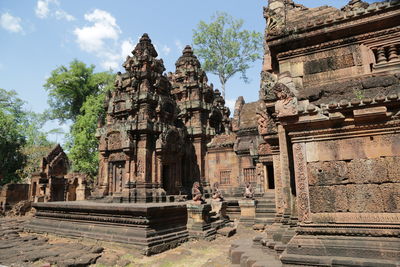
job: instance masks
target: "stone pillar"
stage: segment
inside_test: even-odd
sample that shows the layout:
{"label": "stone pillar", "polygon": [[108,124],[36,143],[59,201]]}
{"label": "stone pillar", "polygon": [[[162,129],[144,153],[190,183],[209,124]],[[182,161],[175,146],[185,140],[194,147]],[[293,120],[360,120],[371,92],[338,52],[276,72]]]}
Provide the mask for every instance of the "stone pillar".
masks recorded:
{"label": "stone pillar", "polygon": [[287,143],[286,132],[282,125],[278,125],[278,132],[280,152],[280,164],[281,174],[282,192],[283,208],[282,206],[283,214],[283,223],[286,223],[290,220],[292,204],[291,206],[292,198],[290,183],[290,178],[289,159],[288,148]]}
{"label": "stone pillar", "polygon": [[76,189],[76,201],[81,201],[86,199],[86,187],[83,180],[83,177],[79,177],[78,180],[78,185]]}
{"label": "stone pillar", "polygon": [[188,218],[187,227],[189,234],[189,238],[196,239],[200,239],[211,240],[215,239],[216,231],[215,229],[211,227],[210,217],[211,205],[209,204],[197,204],[188,202],[187,205]]}
{"label": "stone pillar", "polygon": [[255,220],[255,216],[256,210],[255,211],[256,206],[255,204],[255,200],[249,199],[243,199],[238,201],[241,213],[240,220],[240,222],[244,224],[244,225],[251,226],[254,224]]}
{"label": "stone pillar", "polygon": [[281,171],[280,156],[279,154],[277,155],[273,155],[273,166],[274,170],[275,188],[275,194],[276,212],[276,216],[277,222],[280,222],[282,218],[284,210],[283,207],[283,193],[282,186]]}

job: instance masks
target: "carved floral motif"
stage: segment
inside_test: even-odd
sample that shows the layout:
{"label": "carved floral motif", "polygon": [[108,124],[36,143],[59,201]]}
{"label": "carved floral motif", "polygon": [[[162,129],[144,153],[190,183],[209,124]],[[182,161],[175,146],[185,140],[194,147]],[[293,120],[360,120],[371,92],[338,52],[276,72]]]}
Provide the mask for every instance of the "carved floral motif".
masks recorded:
{"label": "carved floral motif", "polygon": [[308,187],[308,183],[306,163],[305,152],[305,145],[297,143],[293,145],[294,156],[295,170],[296,182],[297,200],[298,212],[299,220],[303,222],[310,220],[310,205]]}

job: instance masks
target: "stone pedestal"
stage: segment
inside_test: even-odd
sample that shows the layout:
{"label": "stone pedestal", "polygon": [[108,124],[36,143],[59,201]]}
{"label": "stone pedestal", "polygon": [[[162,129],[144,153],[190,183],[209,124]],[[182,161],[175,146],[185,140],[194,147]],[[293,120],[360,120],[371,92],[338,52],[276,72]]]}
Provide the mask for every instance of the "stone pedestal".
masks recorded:
{"label": "stone pedestal", "polygon": [[187,205],[187,211],[188,215],[187,228],[189,233],[189,237],[195,239],[200,239],[211,240],[215,239],[216,231],[215,229],[211,227],[211,217],[210,219],[211,205],[209,204],[197,204],[188,202]]}
{"label": "stone pedestal", "polygon": [[244,200],[239,200],[240,212],[241,210],[240,222],[244,224],[244,225],[251,226],[254,224],[255,220],[255,216],[256,212],[255,213],[256,205],[256,201],[251,199],[242,199]]}
{"label": "stone pedestal", "polygon": [[139,249],[143,254],[148,255],[161,252],[177,246],[188,239],[188,232],[186,226],[186,205],[183,203],[149,203],[145,204],[121,203],[102,203],[86,201],[73,201],[71,202],[62,202],[34,203],[33,206],[36,210],[35,217],[26,225],[26,229],[33,232],[42,233],[50,233],[62,236],[77,238],[88,238],[99,240],[129,244]]}
{"label": "stone pedestal", "polygon": [[229,221],[229,217],[226,214],[227,206],[227,202],[225,201],[218,201],[212,200],[211,203],[212,210],[211,211],[211,224],[212,228],[217,229],[224,227]]}
{"label": "stone pedestal", "polygon": [[212,200],[211,202],[211,206],[212,210],[211,211],[216,213],[219,217],[221,219],[226,219],[227,217],[226,212],[227,206],[227,202],[225,201],[218,201]]}

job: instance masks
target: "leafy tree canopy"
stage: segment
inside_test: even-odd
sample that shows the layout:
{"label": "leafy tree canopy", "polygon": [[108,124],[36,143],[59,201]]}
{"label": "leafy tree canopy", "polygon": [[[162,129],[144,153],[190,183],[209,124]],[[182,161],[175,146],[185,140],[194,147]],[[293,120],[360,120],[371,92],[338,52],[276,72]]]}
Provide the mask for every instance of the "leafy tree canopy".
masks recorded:
{"label": "leafy tree canopy", "polygon": [[48,133],[41,130],[47,119],[45,114],[38,114],[24,109],[25,102],[19,98],[16,92],[12,90],[8,91],[0,88],[0,184],[4,184],[10,182],[17,182],[30,176],[35,168],[39,166],[41,158],[46,155],[45,152],[37,153],[39,151],[48,151],[54,144],[50,142],[47,138]]}
{"label": "leafy tree canopy", "polygon": [[262,46],[263,39],[262,34],[254,31],[242,30],[243,20],[236,19],[226,13],[217,12],[212,18],[212,21],[208,24],[201,20],[194,32],[193,39],[195,52],[202,61],[202,66],[205,71],[216,75],[220,78],[222,93],[225,98],[225,87],[227,80],[237,73],[241,73],[241,78],[248,83],[248,79],[246,72],[250,67],[250,63],[255,61],[261,58]]}
{"label": "leafy tree canopy", "polygon": [[84,63],[74,59],[69,65],[69,67],[61,66],[52,71],[50,76],[44,86],[49,93],[50,117],[52,119],[58,119],[62,122],[69,120],[75,121],[80,112],[82,106],[88,96],[100,94],[104,89],[115,77],[109,72],[94,73],[95,66],[93,65],[88,66]]}
{"label": "leafy tree canopy", "polygon": [[77,116],[76,122],[72,125],[70,139],[67,145],[69,149],[69,158],[73,162],[72,166],[73,170],[88,174],[93,177],[97,175],[99,162],[98,149],[98,140],[95,135],[99,118],[104,116],[104,108],[103,106],[105,95],[104,94],[88,96],[81,109],[82,114]]}
{"label": "leafy tree canopy", "polygon": [[0,109],[0,184],[4,184],[10,182],[17,181],[18,177],[16,173],[25,163],[26,159],[25,155],[21,151],[25,143],[25,138],[19,130],[19,127],[15,119],[12,115],[7,113]]}

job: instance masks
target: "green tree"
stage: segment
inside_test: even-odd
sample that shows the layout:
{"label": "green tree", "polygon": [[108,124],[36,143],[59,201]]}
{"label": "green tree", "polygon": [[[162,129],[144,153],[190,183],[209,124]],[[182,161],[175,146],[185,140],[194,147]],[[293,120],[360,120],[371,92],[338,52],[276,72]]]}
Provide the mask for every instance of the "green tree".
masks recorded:
{"label": "green tree", "polygon": [[0,183],[16,182],[29,177],[33,172],[38,170],[40,166],[40,161],[49,151],[54,144],[47,139],[48,132],[44,132],[41,130],[47,119],[47,115],[35,113],[24,109],[25,102],[19,98],[16,92],[12,90],[8,91],[0,88],[0,141],[0,177],[4,177]]}
{"label": "green tree", "polygon": [[205,71],[217,75],[221,83],[223,97],[225,97],[225,86],[228,80],[237,73],[241,73],[241,78],[248,83],[248,79],[246,72],[250,67],[250,63],[255,61],[261,58],[262,46],[263,39],[262,34],[254,31],[242,30],[243,20],[236,19],[226,13],[217,12],[211,19],[212,21],[208,24],[201,20],[194,32],[193,38],[194,48],[196,53],[202,61],[202,66]]}
{"label": "green tree", "polygon": [[111,82],[114,76],[109,72],[94,73],[95,66],[93,65],[88,66],[84,63],[78,60],[74,60],[69,64],[69,68],[61,66],[52,71],[50,76],[44,86],[49,93],[50,119],[58,119],[62,122],[69,120],[75,121],[80,112],[82,106],[88,96],[101,94],[105,86]]}
{"label": "green tree", "polygon": [[0,88],[0,109],[5,115],[9,115],[12,116],[16,123],[21,123],[25,118],[26,114],[24,110],[23,109],[23,105],[26,103],[18,97],[17,93],[13,90],[8,91],[4,89]]}
{"label": "green tree", "polygon": [[103,105],[105,97],[104,93],[100,94],[101,95],[88,96],[81,109],[81,114],[77,116],[76,122],[72,125],[70,139],[68,144],[69,150],[69,157],[72,162],[72,166],[73,170],[85,173],[90,175],[93,177],[97,175],[98,167],[99,163],[98,146],[99,145],[98,140],[95,135],[99,118],[104,118],[105,112]]}
{"label": "green tree", "polygon": [[26,143],[20,151],[26,156],[26,161],[23,167],[19,170],[17,172],[21,180],[30,179],[33,173],[40,171],[41,161],[43,157],[47,156],[50,151],[56,144],[48,140],[48,135],[55,132],[59,132],[60,131],[59,127],[46,132],[41,130],[47,121],[48,114],[44,113],[40,114],[29,111],[26,114],[25,119],[23,124],[24,128],[24,135],[26,139]]}
{"label": "green tree", "polygon": [[25,143],[25,138],[19,130],[19,126],[13,115],[7,114],[4,110],[0,109],[0,185],[2,185],[10,182],[14,182],[20,180],[17,174],[17,170],[24,166],[26,159],[25,155],[21,151]]}

